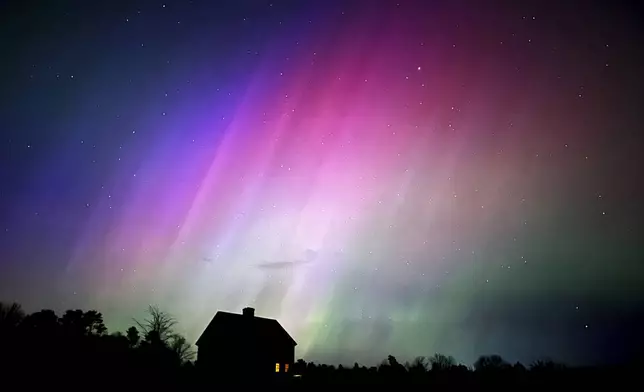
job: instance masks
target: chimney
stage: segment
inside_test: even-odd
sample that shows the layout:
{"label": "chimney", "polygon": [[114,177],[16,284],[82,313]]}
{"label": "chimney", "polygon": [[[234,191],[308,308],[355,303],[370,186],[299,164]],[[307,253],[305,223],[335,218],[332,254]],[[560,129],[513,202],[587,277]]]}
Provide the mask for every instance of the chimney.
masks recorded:
{"label": "chimney", "polygon": [[242,312],[243,316],[250,317],[254,317],[254,315],[255,309],[251,307],[245,307]]}

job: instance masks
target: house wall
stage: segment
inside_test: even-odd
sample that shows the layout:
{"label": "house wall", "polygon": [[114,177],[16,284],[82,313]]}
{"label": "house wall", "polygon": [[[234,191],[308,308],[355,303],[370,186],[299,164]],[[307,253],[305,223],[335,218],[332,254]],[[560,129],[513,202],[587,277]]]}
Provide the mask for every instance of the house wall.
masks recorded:
{"label": "house wall", "polygon": [[275,374],[275,364],[280,362],[282,372],[286,363],[292,367],[294,360],[294,347],[289,341],[287,344],[279,342],[259,342],[247,341],[240,343],[224,339],[220,339],[203,343],[198,347],[197,366],[206,372],[210,373],[223,374],[227,376],[241,376],[247,374],[271,376]]}

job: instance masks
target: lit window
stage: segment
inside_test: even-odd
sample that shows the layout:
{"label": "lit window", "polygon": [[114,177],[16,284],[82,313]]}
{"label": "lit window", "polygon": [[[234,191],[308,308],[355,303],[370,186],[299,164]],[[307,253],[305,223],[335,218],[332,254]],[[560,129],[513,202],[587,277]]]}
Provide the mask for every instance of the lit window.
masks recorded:
{"label": "lit window", "polygon": [[280,369],[280,365],[281,364],[277,363],[275,365],[275,372],[278,373],[279,373]]}
{"label": "lit window", "polygon": [[288,363],[284,365],[284,372],[288,372],[289,368],[289,364]]}

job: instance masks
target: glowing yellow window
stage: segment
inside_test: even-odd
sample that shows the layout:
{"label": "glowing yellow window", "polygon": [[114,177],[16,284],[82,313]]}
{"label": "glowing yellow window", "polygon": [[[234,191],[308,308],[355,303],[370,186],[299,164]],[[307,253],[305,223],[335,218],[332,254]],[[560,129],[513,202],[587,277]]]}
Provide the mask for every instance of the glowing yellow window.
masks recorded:
{"label": "glowing yellow window", "polygon": [[289,368],[289,364],[288,363],[284,365],[284,372],[288,372]]}
{"label": "glowing yellow window", "polygon": [[276,363],[275,366],[275,372],[278,373],[279,373],[280,369],[280,363]]}

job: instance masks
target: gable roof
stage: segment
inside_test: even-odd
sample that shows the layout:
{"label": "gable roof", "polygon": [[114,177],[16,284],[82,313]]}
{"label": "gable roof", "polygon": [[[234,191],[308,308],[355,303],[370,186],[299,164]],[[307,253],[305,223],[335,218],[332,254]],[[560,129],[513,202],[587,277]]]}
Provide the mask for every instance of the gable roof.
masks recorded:
{"label": "gable roof", "polygon": [[260,339],[272,340],[277,339],[283,339],[294,346],[298,345],[277,320],[228,312],[218,311],[199,338],[196,343],[197,346],[206,341],[209,337],[220,335],[226,336],[230,339],[242,339],[247,338],[249,334]]}

